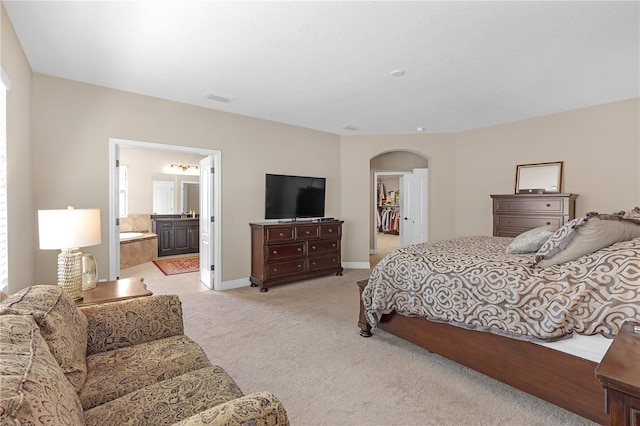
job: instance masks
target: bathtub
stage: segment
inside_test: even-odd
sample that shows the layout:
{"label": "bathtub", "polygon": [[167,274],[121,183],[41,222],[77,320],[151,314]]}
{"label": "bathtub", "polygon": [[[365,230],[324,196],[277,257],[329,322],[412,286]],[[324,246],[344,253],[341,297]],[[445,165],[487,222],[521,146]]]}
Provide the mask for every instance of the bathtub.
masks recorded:
{"label": "bathtub", "polygon": [[122,232],[124,233],[120,233],[120,241],[124,241],[142,237],[143,235],[144,237],[145,233],[139,232]]}
{"label": "bathtub", "polygon": [[157,237],[156,233],[134,232],[124,232],[120,234],[120,270],[124,269],[144,263],[152,261],[157,259],[158,250]]}

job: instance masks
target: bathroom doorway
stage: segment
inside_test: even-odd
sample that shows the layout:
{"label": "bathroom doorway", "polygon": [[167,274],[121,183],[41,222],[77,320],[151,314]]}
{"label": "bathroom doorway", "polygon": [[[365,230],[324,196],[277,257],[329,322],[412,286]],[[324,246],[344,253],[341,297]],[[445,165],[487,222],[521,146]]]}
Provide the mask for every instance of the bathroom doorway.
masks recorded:
{"label": "bathroom doorway", "polygon": [[[200,253],[200,265],[209,265],[208,274],[201,274],[202,277],[208,277],[204,283],[209,289],[221,290],[221,254],[220,221],[212,218],[220,217],[221,205],[221,187],[219,178],[221,170],[221,151],[215,150],[169,145],[147,142],[110,138],[109,143],[109,161],[110,165],[109,198],[109,280],[117,279],[120,274],[119,207],[119,181],[118,176],[120,148],[132,148],[171,152],[176,153],[186,153],[199,155],[210,160],[211,166],[211,181],[208,186],[211,196],[207,202],[211,202],[210,215],[209,220],[200,220],[210,229],[200,230],[210,236],[211,249]],[[202,259],[203,255],[211,258]]]}

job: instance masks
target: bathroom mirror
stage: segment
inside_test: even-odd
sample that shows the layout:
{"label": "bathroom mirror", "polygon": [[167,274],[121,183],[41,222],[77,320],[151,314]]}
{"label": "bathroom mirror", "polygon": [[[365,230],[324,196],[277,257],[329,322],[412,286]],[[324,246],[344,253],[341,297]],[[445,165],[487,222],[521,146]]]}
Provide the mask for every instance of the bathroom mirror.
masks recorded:
{"label": "bathroom mirror", "polygon": [[182,202],[181,211],[186,212],[194,211],[199,214],[199,203],[200,199],[199,188],[199,182],[192,182],[182,181]]}
{"label": "bathroom mirror", "polygon": [[516,178],[515,193],[560,193],[562,190],[562,178],[563,162],[552,162],[548,163],[544,163],[517,165],[516,174]]}

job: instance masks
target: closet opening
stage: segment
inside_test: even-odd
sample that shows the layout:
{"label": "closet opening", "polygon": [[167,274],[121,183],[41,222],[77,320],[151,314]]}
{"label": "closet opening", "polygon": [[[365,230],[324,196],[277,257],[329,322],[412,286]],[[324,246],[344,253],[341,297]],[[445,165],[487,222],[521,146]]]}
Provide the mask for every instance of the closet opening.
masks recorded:
{"label": "closet opening", "polygon": [[370,267],[374,267],[384,256],[401,247],[426,241],[428,241],[429,160],[422,155],[407,151],[392,151],[377,155],[370,160],[371,192]]}

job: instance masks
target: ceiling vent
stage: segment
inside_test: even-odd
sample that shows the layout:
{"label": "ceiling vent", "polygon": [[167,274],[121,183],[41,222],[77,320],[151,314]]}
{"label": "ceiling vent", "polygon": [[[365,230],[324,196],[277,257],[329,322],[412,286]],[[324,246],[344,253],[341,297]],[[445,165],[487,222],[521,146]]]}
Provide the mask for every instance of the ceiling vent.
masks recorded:
{"label": "ceiling vent", "polygon": [[234,97],[231,97],[218,94],[215,94],[211,92],[207,92],[206,94],[205,92],[205,98],[218,102],[229,103],[235,99]]}
{"label": "ceiling vent", "polygon": [[354,125],[350,124],[346,124],[340,127],[345,130],[354,131],[359,130],[357,129],[359,128]]}

